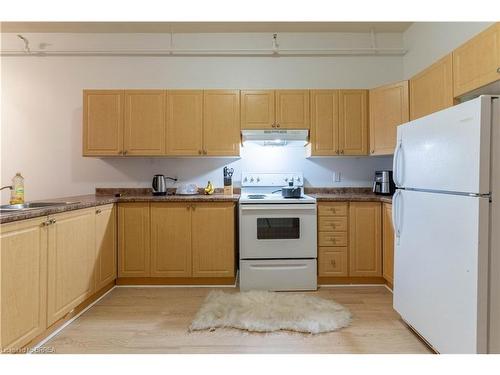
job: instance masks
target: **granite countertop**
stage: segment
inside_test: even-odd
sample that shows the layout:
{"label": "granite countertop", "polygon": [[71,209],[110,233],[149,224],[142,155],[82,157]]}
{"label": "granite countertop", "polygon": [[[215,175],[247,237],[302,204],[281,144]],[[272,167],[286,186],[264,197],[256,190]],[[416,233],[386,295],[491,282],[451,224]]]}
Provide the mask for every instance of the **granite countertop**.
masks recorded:
{"label": "granite countertop", "polygon": [[136,194],[129,191],[125,194],[119,197],[109,194],[94,194],[42,200],[49,202],[73,202],[72,204],[20,211],[4,212],[0,213],[0,224],[50,215],[73,210],[94,207],[113,203],[126,202],[237,202],[239,199],[239,194],[227,195],[223,195],[220,191],[216,191],[213,195],[204,195],[200,194],[187,196],[181,195],[154,196],[143,191],[140,191]]}
{"label": "granite countertop", "polygon": [[[235,189],[235,194],[231,195],[224,195],[221,189],[217,189],[213,195],[205,195],[201,193],[196,195],[175,195],[171,189],[168,191],[168,195],[162,196],[153,196],[150,189],[106,189],[98,188],[94,194],[43,200],[53,202],[73,202],[73,203],[61,206],[56,206],[30,210],[0,213],[0,223],[6,223],[50,215],[73,210],[94,207],[113,203],[126,202],[238,202],[240,196],[239,189]],[[369,188],[309,188],[305,187],[305,193],[317,199],[318,202],[325,201],[372,201],[392,203],[392,196],[375,195]]]}
{"label": "granite countertop", "polygon": [[379,202],[392,203],[392,196],[374,194],[370,188],[306,188],[305,193],[310,196],[316,198],[317,202],[326,201],[374,201]]}

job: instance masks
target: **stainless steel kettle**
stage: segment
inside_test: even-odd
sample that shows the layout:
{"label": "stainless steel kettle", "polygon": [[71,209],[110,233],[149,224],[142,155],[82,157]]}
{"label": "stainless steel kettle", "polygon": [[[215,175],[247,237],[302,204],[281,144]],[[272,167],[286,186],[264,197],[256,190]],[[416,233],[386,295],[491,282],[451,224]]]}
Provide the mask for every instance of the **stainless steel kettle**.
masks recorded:
{"label": "stainless steel kettle", "polygon": [[177,181],[177,178],[174,178],[166,176],[160,174],[156,174],[153,178],[152,183],[152,189],[153,195],[157,196],[166,195],[167,193],[167,187],[166,180],[169,179],[173,181]]}

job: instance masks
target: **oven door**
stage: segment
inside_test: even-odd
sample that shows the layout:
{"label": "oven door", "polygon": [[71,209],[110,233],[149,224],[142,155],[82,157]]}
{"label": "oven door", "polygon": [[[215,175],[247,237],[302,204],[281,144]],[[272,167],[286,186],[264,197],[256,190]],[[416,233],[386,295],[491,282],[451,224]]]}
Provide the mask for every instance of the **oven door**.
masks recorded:
{"label": "oven door", "polygon": [[240,258],[244,259],[317,258],[317,229],[316,204],[241,204],[240,209]]}

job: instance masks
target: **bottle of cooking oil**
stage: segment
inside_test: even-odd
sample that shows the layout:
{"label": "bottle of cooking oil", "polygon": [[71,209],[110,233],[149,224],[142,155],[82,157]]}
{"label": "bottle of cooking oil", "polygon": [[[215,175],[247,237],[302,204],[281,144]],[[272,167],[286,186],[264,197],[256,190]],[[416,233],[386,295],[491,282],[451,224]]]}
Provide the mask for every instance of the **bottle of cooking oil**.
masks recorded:
{"label": "bottle of cooking oil", "polygon": [[12,182],[12,186],[10,204],[23,204],[24,202],[24,179],[21,174],[19,172],[13,177]]}

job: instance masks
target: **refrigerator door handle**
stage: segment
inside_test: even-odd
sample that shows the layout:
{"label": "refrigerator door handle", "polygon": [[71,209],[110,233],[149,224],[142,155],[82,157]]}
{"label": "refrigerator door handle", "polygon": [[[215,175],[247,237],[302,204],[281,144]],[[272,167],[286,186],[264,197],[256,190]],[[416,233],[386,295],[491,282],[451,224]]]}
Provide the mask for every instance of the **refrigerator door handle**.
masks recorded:
{"label": "refrigerator door handle", "polygon": [[397,243],[398,244],[399,244],[400,236],[399,215],[399,206],[400,208],[399,199],[401,194],[401,190],[397,190],[393,197],[393,203],[392,218],[395,236]]}
{"label": "refrigerator door handle", "polygon": [[399,156],[402,150],[402,140],[400,139],[396,148],[393,163],[393,177],[395,184],[398,188],[402,186],[400,179],[399,181]]}

